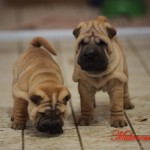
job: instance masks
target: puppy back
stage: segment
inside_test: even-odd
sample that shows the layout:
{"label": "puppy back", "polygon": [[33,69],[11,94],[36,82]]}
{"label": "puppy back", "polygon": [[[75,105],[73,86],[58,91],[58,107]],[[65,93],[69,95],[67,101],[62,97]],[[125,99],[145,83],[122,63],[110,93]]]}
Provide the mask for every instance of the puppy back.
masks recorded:
{"label": "puppy back", "polygon": [[35,37],[35,39],[34,37],[30,43],[30,45],[32,45],[34,47],[41,47],[42,46],[48,51],[54,55],[58,55],[57,54],[53,47],[52,46],[45,38],[41,37]]}

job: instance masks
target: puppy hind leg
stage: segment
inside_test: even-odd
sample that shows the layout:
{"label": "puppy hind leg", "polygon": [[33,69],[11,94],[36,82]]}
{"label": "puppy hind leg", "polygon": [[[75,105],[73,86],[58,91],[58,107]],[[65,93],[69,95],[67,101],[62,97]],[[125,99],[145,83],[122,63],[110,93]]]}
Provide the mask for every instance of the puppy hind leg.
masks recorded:
{"label": "puppy hind leg", "polygon": [[14,98],[14,103],[13,114],[13,118],[12,116],[13,120],[12,129],[18,130],[25,129],[27,118],[27,103],[28,105],[27,101],[26,101],[22,99]]}
{"label": "puppy hind leg", "polygon": [[94,105],[95,95],[96,91],[92,89],[90,85],[89,85],[84,81],[80,80],[78,84],[78,88],[80,96],[81,104],[81,117],[79,118],[78,125],[90,125],[91,120],[93,119],[93,115]]}
{"label": "puppy hind leg", "polygon": [[127,81],[124,85],[124,95],[123,99],[124,103],[124,109],[133,109],[134,107],[134,106],[131,101],[128,90],[128,83]]}

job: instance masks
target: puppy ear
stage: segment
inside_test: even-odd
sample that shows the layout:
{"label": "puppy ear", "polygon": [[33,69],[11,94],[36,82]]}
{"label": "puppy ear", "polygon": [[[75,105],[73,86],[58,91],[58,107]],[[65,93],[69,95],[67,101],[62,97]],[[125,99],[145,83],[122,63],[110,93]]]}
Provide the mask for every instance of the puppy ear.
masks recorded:
{"label": "puppy ear", "polygon": [[115,31],[117,30],[112,27],[106,27],[107,32],[110,39],[111,39],[115,36],[117,32]]}
{"label": "puppy ear", "polygon": [[73,30],[73,35],[77,38],[79,36],[81,27],[78,27]]}
{"label": "puppy ear", "polygon": [[39,105],[42,99],[42,97],[38,95],[32,95],[30,98],[33,103],[38,105],[38,103]]}

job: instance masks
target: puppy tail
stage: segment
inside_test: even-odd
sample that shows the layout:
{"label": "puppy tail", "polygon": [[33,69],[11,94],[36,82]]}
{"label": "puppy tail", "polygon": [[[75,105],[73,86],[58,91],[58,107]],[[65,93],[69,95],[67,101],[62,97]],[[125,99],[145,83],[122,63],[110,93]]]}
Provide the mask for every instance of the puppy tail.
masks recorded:
{"label": "puppy tail", "polygon": [[45,38],[41,37],[35,37],[35,39],[34,37],[30,43],[30,45],[31,45],[35,47],[39,47],[43,46],[45,48],[47,48],[45,49],[54,55],[58,55],[57,54],[53,47]]}

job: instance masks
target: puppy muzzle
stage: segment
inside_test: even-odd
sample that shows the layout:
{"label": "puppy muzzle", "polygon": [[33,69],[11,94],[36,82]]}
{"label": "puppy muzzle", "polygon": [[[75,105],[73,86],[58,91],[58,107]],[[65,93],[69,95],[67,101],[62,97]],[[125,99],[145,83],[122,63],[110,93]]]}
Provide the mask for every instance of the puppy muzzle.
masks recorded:
{"label": "puppy muzzle", "polygon": [[59,134],[63,133],[63,128],[62,130],[63,124],[63,122],[61,118],[61,115],[59,110],[48,110],[44,113],[38,113],[38,119],[36,127],[37,127],[38,131],[43,132],[49,132],[51,134]]}
{"label": "puppy muzzle", "polygon": [[81,50],[79,55],[78,58],[77,62],[80,66],[82,70],[89,72],[96,73],[104,72],[107,68],[108,64],[108,59],[105,53],[104,49],[97,47],[99,46],[92,45],[88,45],[86,46]]}

